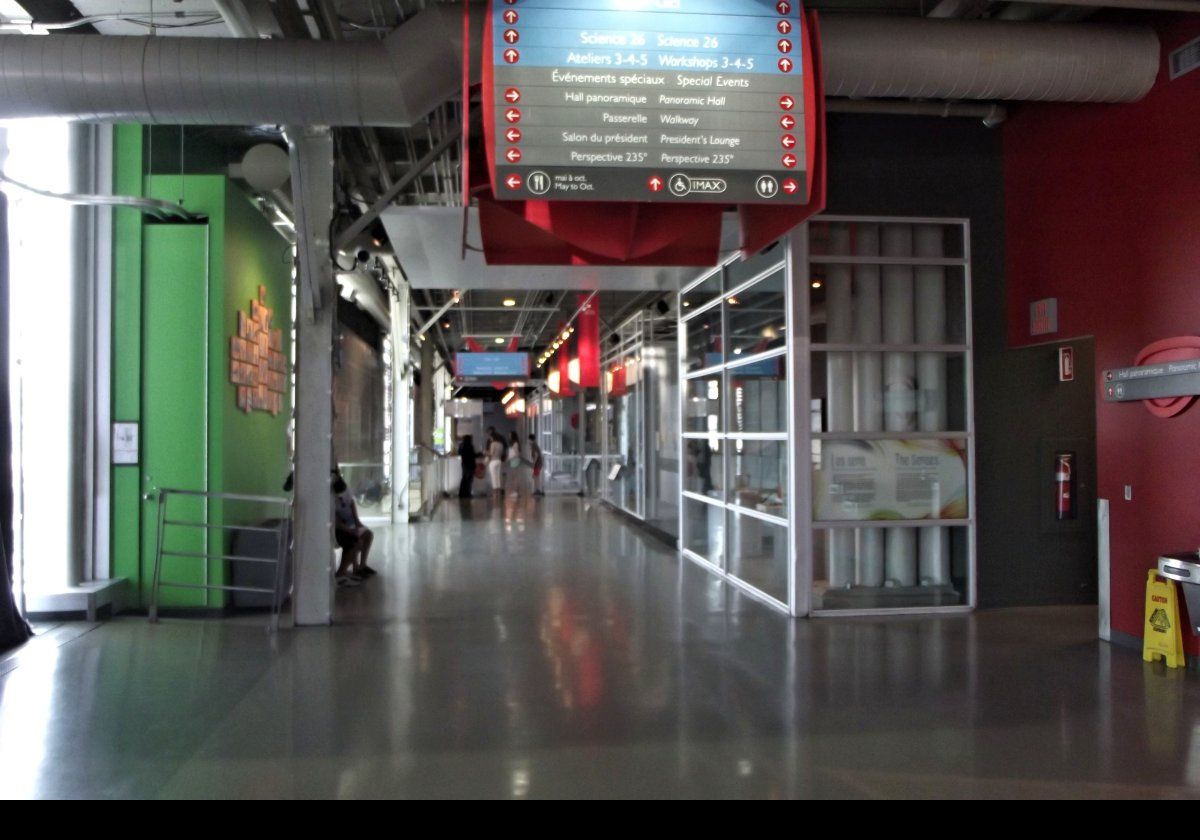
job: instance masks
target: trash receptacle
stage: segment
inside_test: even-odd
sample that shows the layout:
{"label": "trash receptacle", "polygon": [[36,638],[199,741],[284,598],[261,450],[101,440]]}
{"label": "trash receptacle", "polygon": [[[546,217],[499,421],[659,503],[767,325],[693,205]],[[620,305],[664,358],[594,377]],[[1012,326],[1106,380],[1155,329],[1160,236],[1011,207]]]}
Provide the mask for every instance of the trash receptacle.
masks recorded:
{"label": "trash receptacle", "polygon": [[1195,635],[1200,635],[1200,552],[1186,552],[1160,556],[1158,560],[1158,571],[1161,576],[1180,583],[1187,607],[1190,625]]}

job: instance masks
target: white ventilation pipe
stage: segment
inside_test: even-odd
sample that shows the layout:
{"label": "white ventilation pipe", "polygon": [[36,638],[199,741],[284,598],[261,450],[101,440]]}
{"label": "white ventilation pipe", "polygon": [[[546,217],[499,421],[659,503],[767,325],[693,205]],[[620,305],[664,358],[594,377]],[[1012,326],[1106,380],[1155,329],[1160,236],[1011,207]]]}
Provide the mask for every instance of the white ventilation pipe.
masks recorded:
{"label": "white ventilation pipe", "polygon": [[[854,428],[853,377],[853,352],[828,352],[826,362],[826,389],[828,396],[828,432],[850,432]],[[826,275],[827,309],[826,342],[833,344],[850,344],[853,340],[853,316],[851,268],[843,264],[829,264]],[[829,586],[835,589],[849,588],[854,582],[854,531],[835,527],[827,532],[827,562]],[[844,224],[830,225],[829,252],[833,255],[849,255],[851,251],[850,228]],[[823,451],[823,469],[831,475],[834,469],[829,456],[830,446]]]}
{"label": "white ventilation pipe", "polygon": [[[884,421],[886,432],[908,432],[916,429],[917,421],[915,380],[916,372],[916,357],[911,351],[890,351],[884,354]],[[883,338],[886,345],[910,345],[914,343],[914,308],[913,267],[906,265],[886,265],[883,270]],[[887,528],[885,587],[911,587],[917,583],[917,535],[915,529],[903,527]],[[882,252],[884,257],[909,258],[913,255],[912,227],[904,224],[886,224],[882,232]]]}
{"label": "white ventilation pipe", "polygon": [[[855,353],[853,389],[855,406],[855,432],[877,432],[883,430],[883,357],[879,352],[866,351]],[[882,308],[881,271],[878,265],[863,264],[854,266],[855,343],[877,346],[882,340]],[[868,587],[882,586],[884,581],[884,534],[877,528],[865,528],[856,530],[857,561],[856,566],[856,585]],[[880,253],[880,234],[878,225],[860,224],[855,227],[854,255],[858,257],[878,257]]]}
{"label": "white ventilation pipe", "polygon": [[[461,6],[435,3],[381,41],[334,41],[233,38],[131,37],[75,34],[39,36],[0,35],[0,118],[57,117],[84,121],[224,125],[408,126],[461,91]],[[866,17],[829,14],[821,22],[826,95],[848,97],[1116,102],[1138,100],[1152,88],[1159,65],[1159,41],[1150,27]]]}
{"label": "white ventilation pipe", "polygon": [[820,19],[826,96],[893,98],[1099,102],[1137,101],[1153,87],[1161,63],[1158,38],[1150,27],[1082,24],[887,18],[828,14]]}
{"label": "white ventilation pipe", "polygon": [[56,117],[82,121],[222,125],[412,126],[440,104],[461,92],[461,7],[434,6],[415,16],[382,41],[361,42],[232,38],[129,37],[96,35],[0,36],[0,118]]}
{"label": "white ventilation pipe", "polygon": [[[947,341],[946,316],[946,269],[941,266],[920,266],[915,269],[915,311],[916,343],[927,345],[941,345]],[[938,352],[917,353],[918,427],[921,432],[938,432],[948,430],[947,356]],[[950,531],[944,525],[918,529],[919,551],[918,583],[922,586],[944,586],[950,583]],[[917,225],[914,232],[914,246],[916,257],[944,258],[945,229],[938,225]],[[932,516],[939,517],[942,505],[941,494],[935,490]]]}

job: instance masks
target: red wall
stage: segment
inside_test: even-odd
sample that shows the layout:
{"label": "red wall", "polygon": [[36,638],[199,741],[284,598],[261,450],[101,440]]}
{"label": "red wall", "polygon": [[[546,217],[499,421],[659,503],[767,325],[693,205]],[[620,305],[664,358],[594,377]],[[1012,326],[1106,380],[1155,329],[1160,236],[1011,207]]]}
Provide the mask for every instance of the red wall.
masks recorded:
{"label": "red wall", "polygon": [[[1148,343],[1168,337],[1200,334],[1200,69],[1172,82],[1164,66],[1168,52],[1200,35],[1200,16],[1166,18],[1159,27],[1164,63],[1154,90],[1138,104],[1097,106],[1030,105],[1019,108],[1004,129],[1007,260],[1008,335],[1011,346],[1089,335],[1095,336],[1097,372],[1133,364],[1135,354]],[[1159,553],[1200,548],[1200,404],[1172,420],[1155,419],[1139,404],[1104,404],[1097,384],[1098,496],[1111,500],[1112,616],[1114,630],[1141,637],[1144,582]],[[1060,332],[1033,340],[1029,334],[1029,303],[1042,297],[1058,297]],[[1200,653],[1200,643],[1185,632],[1185,643],[1193,654]],[[1133,501],[1123,502],[1123,486],[1133,485]]]}

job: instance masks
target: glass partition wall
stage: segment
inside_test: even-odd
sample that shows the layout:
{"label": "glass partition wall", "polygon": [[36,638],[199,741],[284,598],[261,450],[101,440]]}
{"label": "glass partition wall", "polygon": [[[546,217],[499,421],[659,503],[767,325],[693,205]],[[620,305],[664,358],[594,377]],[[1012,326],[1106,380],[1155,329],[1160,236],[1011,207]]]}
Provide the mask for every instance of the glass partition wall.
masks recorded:
{"label": "glass partition wall", "polygon": [[670,535],[678,536],[679,463],[675,449],[679,431],[679,417],[677,409],[676,322],[642,311],[620,324],[614,331],[615,338],[602,356],[603,460],[606,466],[602,493],[604,500]]}
{"label": "glass partition wall", "polygon": [[973,433],[968,226],[964,220],[825,217],[811,222],[749,261],[736,259],[686,285],[679,297],[683,483],[680,495],[681,549],[685,555],[793,615],[969,610],[975,603],[974,437]]}
{"label": "glass partition wall", "polygon": [[679,298],[682,436],[681,545],[683,553],[780,608],[794,613],[793,466],[788,456],[793,408],[789,331],[794,329],[787,248],[777,244],[749,261],[734,260],[685,287]]}

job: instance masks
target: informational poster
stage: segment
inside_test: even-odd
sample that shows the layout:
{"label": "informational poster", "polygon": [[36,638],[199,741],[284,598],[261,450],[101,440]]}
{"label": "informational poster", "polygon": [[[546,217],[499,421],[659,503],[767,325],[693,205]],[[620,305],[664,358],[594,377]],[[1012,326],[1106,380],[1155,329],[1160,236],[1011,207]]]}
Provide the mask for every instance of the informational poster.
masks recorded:
{"label": "informational poster", "polygon": [[860,441],[823,441],[821,445],[821,466],[814,474],[814,517],[822,521],[912,520],[964,519],[968,516],[966,457],[962,442],[937,440],[864,440]]}
{"label": "informational poster", "polygon": [[490,124],[497,199],[518,199],[805,204],[810,194],[805,106],[805,33],[801,4],[792,0],[492,0],[490,24]]}

